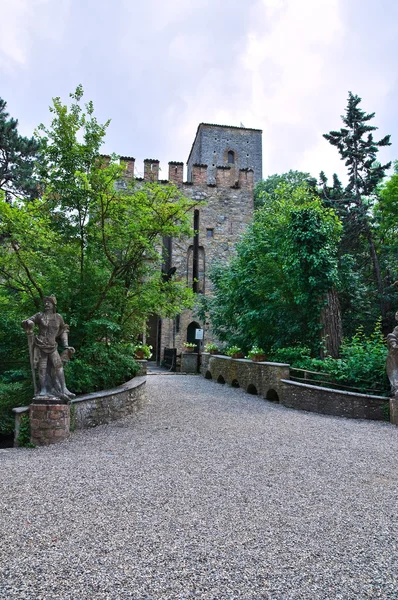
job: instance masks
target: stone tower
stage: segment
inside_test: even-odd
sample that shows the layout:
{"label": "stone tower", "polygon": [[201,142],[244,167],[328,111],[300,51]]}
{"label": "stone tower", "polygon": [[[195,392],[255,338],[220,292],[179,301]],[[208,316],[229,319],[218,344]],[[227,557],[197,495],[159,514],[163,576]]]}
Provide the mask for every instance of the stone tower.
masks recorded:
{"label": "stone tower", "polygon": [[[188,167],[187,182],[183,176],[183,162],[169,162],[168,180],[159,183],[174,183],[187,198],[205,202],[192,211],[193,233],[191,239],[180,240],[168,238],[163,239],[163,254],[164,262],[162,270],[166,273],[174,271],[177,278],[191,288],[198,297],[212,295],[212,285],[208,275],[211,265],[216,262],[227,265],[233,255],[235,246],[253,216],[253,186],[262,177],[261,130],[219,125],[210,125],[201,123],[198,128],[187,163]],[[153,347],[155,360],[163,361],[164,348],[176,348],[179,353],[184,342],[195,342],[195,329],[204,329],[204,341],[198,344],[198,348],[203,347],[203,343],[213,340],[210,323],[200,321],[193,311],[185,310],[174,319],[161,318],[155,314],[148,321],[147,340]],[[144,164],[144,182],[159,182],[159,160],[145,159]],[[134,159],[130,157],[120,157],[126,164],[127,177],[134,177]]]}
{"label": "stone tower", "polygon": [[216,168],[222,166],[229,166],[231,171],[231,177],[235,176],[235,182],[239,180],[239,169],[252,169],[254,173],[254,184],[262,179],[262,131],[257,129],[201,123],[198,127],[187,163],[188,170],[187,175],[187,180],[192,182],[192,168],[195,163],[208,166],[207,183],[212,184],[216,182]]}

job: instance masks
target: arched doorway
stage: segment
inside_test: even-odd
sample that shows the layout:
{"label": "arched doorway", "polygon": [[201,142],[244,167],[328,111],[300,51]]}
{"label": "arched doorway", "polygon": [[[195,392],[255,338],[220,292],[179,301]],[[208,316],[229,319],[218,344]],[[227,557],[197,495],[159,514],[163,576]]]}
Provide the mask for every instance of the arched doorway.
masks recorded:
{"label": "arched doorway", "polygon": [[200,340],[195,339],[196,329],[200,329],[201,328],[198,322],[193,321],[188,325],[187,330],[187,336],[186,341],[189,343],[194,343],[196,346],[195,352],[199,352],[199,344]]}

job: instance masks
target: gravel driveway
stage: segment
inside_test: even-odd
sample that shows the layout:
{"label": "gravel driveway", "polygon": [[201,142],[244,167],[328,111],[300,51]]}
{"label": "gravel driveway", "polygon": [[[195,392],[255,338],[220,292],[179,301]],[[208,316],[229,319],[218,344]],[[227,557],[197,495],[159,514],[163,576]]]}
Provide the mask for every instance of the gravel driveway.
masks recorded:
{"label": "gravel driveway", "polygon": [[100,600],[148,599],[343,600],[375,598],[398,599],[398,429],[388,424],[349,420],[293,411],[196,376],[154,375],[148,377],[148,404],[132,417],[109,425],[74,433],[70,441],[52,447],[33,449],[10,449],[0,453],[0,598],[8,600]]}

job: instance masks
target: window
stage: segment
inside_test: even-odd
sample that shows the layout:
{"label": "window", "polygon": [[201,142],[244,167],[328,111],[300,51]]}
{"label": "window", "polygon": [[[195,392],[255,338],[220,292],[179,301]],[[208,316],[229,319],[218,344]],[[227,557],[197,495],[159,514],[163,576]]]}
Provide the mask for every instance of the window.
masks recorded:
{"label": "window", "polygon": [[206,236],[207,238],[211,238],[214,237],[214,229],[212,228],[207,228],[206,231]]}
{"label": "window", "polygon": [[228,163],[234,164],[235,162],[235,153],[232,151],[228,151]]}

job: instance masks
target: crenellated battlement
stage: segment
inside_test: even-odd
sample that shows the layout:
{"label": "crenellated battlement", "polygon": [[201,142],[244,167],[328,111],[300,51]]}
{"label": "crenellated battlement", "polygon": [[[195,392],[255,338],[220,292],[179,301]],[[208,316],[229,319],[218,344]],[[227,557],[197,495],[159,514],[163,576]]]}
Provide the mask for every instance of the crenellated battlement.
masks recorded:
{"label": "crenellated battlement", "polygon": [[[208,165],[199,163],[192,165],[191,181],[184,181],[183,177],[184,163],[177,161],[170,161],[168,164],[168,180],[159,180],[160,162],[156,159],[144,159],[144,178],[135,177],[136,181],[155,182],[166,184],[171,183],[178,185],[198,186],[209,187],[243,189],[253,189],[254,183],[254,173],[252,168],[243,168],[238,170],[227,165],[218,166],[211,172],[215,174],[215,181],[209,181],[209,170]],[[126,179],[134,178],[135,161],[134,157],[120,156],[120,164],[125,166],[126,171],[124,177]],[[101,155],[105,166],[110,163],[110,156]]]}

